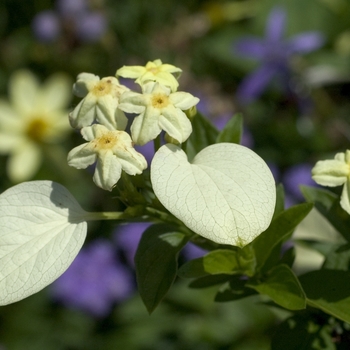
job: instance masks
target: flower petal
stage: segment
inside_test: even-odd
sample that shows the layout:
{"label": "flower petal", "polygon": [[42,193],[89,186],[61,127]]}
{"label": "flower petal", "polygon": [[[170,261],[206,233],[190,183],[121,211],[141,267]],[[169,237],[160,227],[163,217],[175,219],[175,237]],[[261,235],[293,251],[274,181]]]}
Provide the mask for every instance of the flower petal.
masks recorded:
{"label": "flower petal", "polygon": [[95,152],[92,152],[90,148],[88,147],[89,143],[85,143],[83,144],[78,146],[74,148],[69,152],[67,157],[68,165],[74,167],[78,169],[84,169],[96,162],[97,157]]}
{"label": "flower petal", "polygon": [[93,179],[96,185],[101,188],[106,190],[111,191],[120,178],[121,176],[122,166],[118,159],[111,151],[107,151],[106,153],[98,155],[98,159]]}
{"label": "flower petal", "polygon": [[308,32],[297,35],[288,40],[287,43],[288,50],[290,54],[297,53],[306,53],[314,51],[322,47],[325,41],[324,37],[321,32],[314,31],[316,32]]}
{"label": "flower petal", "polygon": [[76,96],[81,97],[85,97],[89,92],[92,86],[97,83],[100,79],[99,76],[89,73],[82,73],[77,76],[77,80],[75,84],[74,82],[73,89],[73,91]]}
{"label": "flower petal", "polygon": [[72,127],[75,128],[79,129],[83,127],[88,126],[92,124],[95,118],[96,110],[95,112],[96,106],[96,99],[92,96],[88,96],[82,100],[69,115],[69,121]]}
{"label": "flower petal", "polygon": [[42,160],[42,154],[40,148],[35,144],[31,142],[27,142],[16,148],[15,152],[12,153],[8,161],[7,165],[8,175],[10,179],[14,182],[21,182],[29,179],[33,177],[37,171],[39,167]]}
{"label": "flower petal", "polygon": [[130,129],[131,131],[132,138],[135,143],[139,145],[143,145],[150,141],[154,139],[159,135],[162,130],[158,123],[159,111],[154,108],[150,107],[146,109],[147,110],[139,115],[140,116],[135,117]]}
{"label": "flower petal", "polygon": [[179,108],[182,110],[186,110],[198,104],[199,100],[199,98],[195,97],[189,93],[183,92],[176,92],[171,94],[170,93],[169,99],[175,107]]}
{"label": "flower petal", "polygon": [[145,107],[147,104],[147,98],[143,95],[142,94],[130,91],[126,91],[128,92],[123,93],[120,98],[119,101],[118,108],[123,111],[129,113],[137,113],[137,114],[141,113],[145,111]]}
{"label": "flower petal", "polygon": [[136,79],[137,78],[146,72],[146,68],[142,66],[124,66],[117,70],[116,75],[119,76],[126,78]]}
{"label": "flower petal", "polygon": [[342,191],[340,204],[343,209],[349,214],[350,214],[350,179],[348,178],[344,185],[343,191]]}
{"label": "flower petal", "polygon": [[236,94],[238,99],[242,103],[249,103],[255,99],[261,94],[272,79],[275,74],[277,73],[278,67],[271,65],[265,64],[247,76],[242,82],[238,88]]}
{"label": "flower petal", "polygon": [[0,154],[6,154],[16,149],[17,146],[22,142],[23,142],[23,137],[20,135],[12,135],[8,133],[4,133],[0,132]]}
{"label": "flower petal", "polygon": [[65,108],[71,100],[71,88],[72,82],[70,78],[66,75],[62,73],[57,73],[57,74],[50,76],[40,89],[40,93],[39,95],[40,99],[40,103],[43,109],[50,111]]}
{"label": "flower petal", "polygon": [[286,13],[284,9],[280,7],[274,7],[270,13],[267,24],[266,31],[266,39],[269,41],[276,42],[280,41],[283,37],[285,28],[286,18]]}
{"label": "flower petal", "polygon": [[234,43],[233,48],[233,53],[235,54],[253,58],[258,59],[263,59],[266,55],[266,44],[263,40],[252,37],[247,37],[239,40]]}
{"label": "flower petal", "polygon": [[333,187],[342,185],[346,182],[349,175],[349,166],[344,162],[335,159],[333,160],[328,160],[318,161],[312,170],[312,177],[315,182],[321,185]]}
{"label": "flower petal", "polygon": [[192,132],[192,127],[191,123],[185,113],[179,109],[172,106],[167,107],[169,108],[165,108],[159,118],[159,124],[162,129],[168,133],[168,134],[179,142],[182,143],[187,140]]}
{"label": "flower petal", "polygon": [[114,153],[118,158],[123,170],[130,175],[142,174],[143,170],[147,168],[147,162],[143,155],[139,153],[133,148],[121,149],[123,148],[118,148]]}
{"label": "flower petal", "polygon": [[39,87],[39,83],[37,79],[30,71],[24,70],[19,70],[14,73],[11,77],[9,84],[9,90],[10,98],[15,109],[20,113],[27,114],[31,112],[35,106],[37,102],[37,96]]}

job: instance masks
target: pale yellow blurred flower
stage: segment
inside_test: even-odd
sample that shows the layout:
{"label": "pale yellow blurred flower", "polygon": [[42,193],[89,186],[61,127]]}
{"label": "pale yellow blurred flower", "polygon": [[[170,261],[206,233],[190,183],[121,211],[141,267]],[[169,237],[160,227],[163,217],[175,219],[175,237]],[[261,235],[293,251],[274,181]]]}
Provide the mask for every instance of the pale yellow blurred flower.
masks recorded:
{"label": "pale yellow blurred flower", "polygon": [[71,82],[69,78],[63,74],[55,74],[48,79],[42,85],[38,80],[34,74],[26,70],[21,70],[14,73],[11,77],[9,83],[9,101],[4,99],[0,100],[0,154],[8,154],[7,171],[9,178],[14,182],[19,182],[27,180],[33,177],[41,165],[43,157],[43,148],[48,144],[59,143],[71,130],[68,120],[68,111],[66,108],[71,98]]}

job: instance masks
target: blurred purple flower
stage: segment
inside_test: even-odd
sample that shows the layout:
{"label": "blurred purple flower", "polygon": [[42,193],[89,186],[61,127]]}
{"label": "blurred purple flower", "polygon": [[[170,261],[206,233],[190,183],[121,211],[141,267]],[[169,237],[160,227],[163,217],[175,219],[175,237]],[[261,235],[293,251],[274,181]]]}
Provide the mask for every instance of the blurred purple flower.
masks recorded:
{"label": "blurred purple flower", "polygon": [[190,242],[188,242],[183,249],[182,252],[184,256],[187,260],[191,260],[194,259],[199,258],[205,255],[208,251]]}
{"label": "blurred purple flower", "polygon": [[34,18],[32,24],[32,29],[37,39],[44,42],[51,42],[57,39],[62,33],[71,39],[76,39],[80,41],[91,42],[98,41],[106,31],[107,27],[107,21],[105,16],[103,13],[95,11],[90,11],[86,0],[57,0],[56,5],[57,11],[49,10],[38,13]]}
{"label": "blurred purple flower", "polygon": [[135,267],[134,259],[136,251],[142,235],[145,230],[151,225],[151,223],[143,222],[137,223],[131,223],[125,224],[118,226],[115,236],[115,240],[117,245],[121,250],[124,254],[127,262],[130,266]]}
{"label": "blurred purple flower", "polygon": [[234,53],[260,61],[261,65],[244,79],[237,91],[237,97],[244,103],[249,103],[261,95],[273,78],[278,77],[287,91],[290,90],[289,84],[291,76],[290,65],[290,60],[293,55],[308,53],[320,48],[324,42],[324,38],[321,32],[316,31],[301,33],[287,40],[283,39],[285,29],[286,17],[286,13],[281,7],[274,7],[271,12],[267,24],[265,38],[247,37],[243,38],[234,44]]}
{"label": "blurred purple flower", "polygon": [[87,247],[82,249],[66,272],[52,284],[51,292],[54,299],[61,302],[68,307],[83,310],[95,316],[100,317],[106,316],[109,313],[114,302],[118,302],[123,300],[130,296],[134,289],[134,284],[132,275],[124,266],[115,259],[115,248],[108,240],[100,239],[92,243]]}
{"label": "blurred purple flower", "polygon": [[61,28],[59,19],[54,11],[48,10],[39,13],[33,20],[32,25],[32,29],[37,39],[43,42],[50,42],[54,40],[59,36],[61,32]]}
{"label": "blurred purple flower", "polygon": [[304,198],[299,188],[300,185],[316,186],[315,182],[311,177],[311,173],[312,165],[306,163],[302,163],[291,167],[286,170],[283,176],[282,182],[284,185],[287,193],[289,193],[296,201],[300,201]]}

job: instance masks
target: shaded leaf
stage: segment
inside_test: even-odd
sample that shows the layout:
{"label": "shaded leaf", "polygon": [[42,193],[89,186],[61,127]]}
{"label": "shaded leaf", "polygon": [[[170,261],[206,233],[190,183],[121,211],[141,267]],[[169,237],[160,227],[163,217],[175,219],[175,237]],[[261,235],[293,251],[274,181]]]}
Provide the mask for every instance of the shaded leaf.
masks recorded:
{"label": "shaded leaf", "polygon": [[240,144],[241,139],[243,131],[243,118],[242,114],[235,114],[227,123],[224,128],[219,134],[217,137],[216,143],[225,142]]}
{"label": "shaded leaf", "polygon": [[177,274],[177,257],[179,252],[187,242],[185,235],[176,231],[176,227],[164,224],[158,224],[150,227],[144,232],[140,241],[135,257],[135,264],[138,289],[141,297],[149,313],[152,313],[157,306],[161,301],[171,286]]}
{"label": "shaded leaf", "polygon": [[247,284],[248,287],[252,288],[262,294],[268,295],[274,302],[283,307],[290,310],[298,310],[306,308],[306,300],[304,292],[297,278],[291,269],[286,265],[279,265],[269,271],[269,275],[261,281],[249,281]]}

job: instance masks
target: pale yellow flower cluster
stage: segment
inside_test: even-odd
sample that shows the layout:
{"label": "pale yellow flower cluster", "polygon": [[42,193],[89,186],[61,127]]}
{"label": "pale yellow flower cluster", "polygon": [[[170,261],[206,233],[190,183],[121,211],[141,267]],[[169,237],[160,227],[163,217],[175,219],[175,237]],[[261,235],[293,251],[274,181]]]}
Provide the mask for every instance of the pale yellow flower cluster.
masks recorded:
{"label": "pale yellow flower cluster", "polygon": [[[169,64],[163,64],[161,60],[146,63],[146,67],[138,66],[125,66],[117,70],[116,77],[106,77],[101,79],[97,76],[89,73],[80,73],[73,87],[74,94],[83,98],[70,114],[69,119],[72,127],[81,129],[82,136],[88,142],[73,149],[68,155],[68,164],[80,169],[97,162],[93,179],[96,185],[106,190],[112,190],[120,178],[122,170],[131,175],[141,174],[147,167],[147,163],[143,155],[135,151],[133,144],[143,145],[156,138],[163,130],[179,143],[185,142],[192,132],[192,125],[184,111],[194,107],[200,100],[185,92],[177,92],[178,83],[177,79],[181,73],[181,69]],[[142,89],[142,93],[133,92],[125,86],[119,83],[118,76],[135,79]],[[139,114],[134,118],[130,128],[131,136],[125,131],[128,120],[123,112]]]}

